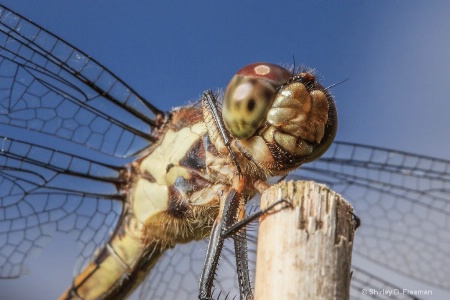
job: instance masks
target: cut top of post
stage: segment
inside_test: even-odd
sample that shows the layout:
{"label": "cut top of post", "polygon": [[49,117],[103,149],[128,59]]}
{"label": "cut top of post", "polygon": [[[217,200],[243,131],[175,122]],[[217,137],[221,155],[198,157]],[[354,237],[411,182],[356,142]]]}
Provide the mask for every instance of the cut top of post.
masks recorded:
{"label": "cut top of post", "polygon": [[323,185],[312,182],[298,181],[296,182],[282,182],[272,187],[263,193],[261,200],[261,209],[281,199],[286,199],[292,204],[292,208],[282,208],[282,204],[273,213],[269,213],[261,217],[258,238],[255,296],[256,300],[275,299],[349,299],[351,260],[351,253],[355,228],[352,206],[339,195]]}

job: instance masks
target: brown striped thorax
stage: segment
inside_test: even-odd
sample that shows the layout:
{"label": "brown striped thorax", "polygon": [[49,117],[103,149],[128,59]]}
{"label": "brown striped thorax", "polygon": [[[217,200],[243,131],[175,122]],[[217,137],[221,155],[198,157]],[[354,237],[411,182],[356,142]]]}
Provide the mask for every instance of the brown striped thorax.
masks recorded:
{"label": "brown striped thorax", "polygon": [[[337,128],[337,114],[334,102],[328,91],[318,82],[313,74],[309,72],[301,72],[296,75],[280,66],[268,63],[255,63],[246,66],[237,72],[228,85],[225,92],[222,111],[224,123],[230,134],[235,139],[232,143],[233,148],[266,172],[272,175],[284,174],[302,164],[316,159],[325,153],[334,140]],[[223,148],[219,141],[215,144],[218,149]]]}

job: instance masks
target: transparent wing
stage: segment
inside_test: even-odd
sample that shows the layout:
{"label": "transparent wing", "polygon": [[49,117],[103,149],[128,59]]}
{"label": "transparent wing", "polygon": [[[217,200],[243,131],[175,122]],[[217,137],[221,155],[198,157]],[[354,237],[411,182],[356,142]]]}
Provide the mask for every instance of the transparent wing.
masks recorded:
{"label": "transparent wing", "polygon": [[87,55],[44,29],[5,8],[0,5],[0,124],[6,125],[50,135],[115,157],[128,157],[133,155],[152,141],[151,131],[157,117],[162,113],[149,103],[145,101],[128,86],[113,74]]}
{"label": "transparent wing", "polygon": [[121,199],[116,188],[120,185],[119,178],[120,168],[102,164],[65,152],[52,149],[22,141],[2,137],[0,159],[0,277],[7,278],[17,277],[27,272],[23,262],[27,257],[40,250],[47,244],[55,231],[74,233],[82,249],[80,265],[89,259],[95,249],[101,246],[114,228],[122,209]]}
{"label": "transparent wing", "polygon": [[361,257],[383,267],[402,274],[407,277],[445,289],[450,291],[450,258],[447,253],[450,248],[450,168],[450,161],[392,150],[347,143],[335,143],[325,156],[318,161],[304,166],[298,171],[299,175],[324,183],[343,195],[346,200],[351,202],[357,216],[361,218],[362,226],[356,231],[354,249],[354,261]]}
{"label": "transparent wing", "polygon": [[7,278],[18,277],[26,271],[24,260],[44,246],[55,231],[74,233],[82,247],[81,262],[89,259],[95,249],[101,246],[114,228],[122,209],[122,194],[123,176],[127,171],[124,167],[134,156],[153,142],[152,130],[157,124],[156,119],[164,117],[162,113],[143,99],[113,74],[87,55],[35,24],[0,5],[0,264],[0,277]]}
{"label": "transparent wing", "polygon": [[[450,259],[447,252],[450,247],[450,161],[392,150],[341,142],[335,142],[328,152],[318,161],[304,165],[290,175],[288,179],[312,180],[326,184],[339,193],[354,206],[356,215],[361,218],[362,225],[356,232],[353,252],[352,299],[364,299],[362,288],[384,289],[391,291],[399,287],[404,288],[404,284],[398,276],[386,277],[384,270],[401,274],[405,277],[414,279],[425,284],[423,288],[431,285],[450,291]],[[141,291],[141,299],[156,299],[165,292],[170,293],[168,299],[195,299],[198,291],[198,279],[201,273],[206,246],[206,242],[189,245],[180,245],[161,261],[155,272],[148,277]],[[219,276],[216,280],[217,295],[231,299],[239,294],[235,273],[233,247],[225,250],[219,264]],[[248,231],[249,237],[251,267],[255,270],[256,229],[251,227]],[[379,295],[371,297],[378,299],[418,299],[411,295],[401,294],[397,295]],[[365,269],[364,260],[373,262],[379,268],[375,269]],[[250,203],[251,210],[256,209],[258,201]],[[174,274],[178,274],[177,280],[173,280]]]}

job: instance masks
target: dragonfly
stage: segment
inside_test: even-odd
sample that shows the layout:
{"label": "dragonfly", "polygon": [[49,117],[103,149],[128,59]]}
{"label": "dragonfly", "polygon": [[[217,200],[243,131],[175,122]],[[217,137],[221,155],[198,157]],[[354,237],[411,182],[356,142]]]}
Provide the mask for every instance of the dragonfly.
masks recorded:
{"label": "dragonfly", "polygon": [[[1,165],[2,229],[0,243],[1,277],[14,278],[24,273],[23,261],[37,249],[43,248],[54,231],[73,233],[81,246],[80,265],[84,266],[96,249],[106,249],[106,243],[114,228],[123,221],[123,201],[118,188],[129,175],[122,167],[131,163],[157,139],[147,133],[157,131],[162,121],[161,112],[108,70],[79,50],[17,14],[1,7],[1,50],[2,66],[0,71],[1,103],[20,100],[22,95],[28,95],[14,115],[14,122],[6,122],[4,117],[11,117],[10,108],[2,105],[0,113],[3,139],[1,145]],[[449,245],[448,226],[448,161],[407,153],[351,143],[335,142],[324,156],[316,162],[305,164],[291,175],[295,178],[308,178],[327,184],[351,201],[363,224],[357,235],[354,248],[354,254],[421,281],[448,289],[449,265],[446,253]],[[196,297],[204,253],[194,249],[206,246],[202,241],[176,247],[161,257],[141,288],[141,297],[152,299],[191,299]],[[355,265],[352,284],[359,296],[370,278],[373,286],[394,286]],[[20,179],[21,189],[36,190],[31,201],[24,201],[24,192],[13,188]],[[186,290],[186,280],[194,280],[194,292]],[[231,264],[223,254],[220,268]],[[177,284],[167,279],[175,274],[180,278]],[[257,242],[249,231],[248,242]],[[21,114],[24,110],[33,111],[33,115]],[[48,178],[52,178],[51,185],[43,186]],[[216,286],[225,285],[221,277]],[[220,290],[231,291],[230,287],[224,286]],[[427,232],[431,240],[422,239]],[[46,106],[50,101],[59,105]],[[254,249],[250,248],[250,260]],[[89,105],[81,100],[88,99]],[[202,259],[195,258],[200,253]]]}

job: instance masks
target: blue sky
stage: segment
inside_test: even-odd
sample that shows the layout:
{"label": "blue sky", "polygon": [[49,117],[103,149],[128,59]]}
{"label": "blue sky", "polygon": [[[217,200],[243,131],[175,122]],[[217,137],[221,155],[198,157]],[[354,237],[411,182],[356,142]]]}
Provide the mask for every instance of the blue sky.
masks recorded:
{"label": "blue sky", "polygon": [[191,5],[174,1],[24,1],[3,0],[3,4],[37,23],[76,46],[102,63],[154,104],[164,110],[196,100],[205,89],[224,88],[236,70],[249,63],[261,61],[291,65],[294,57],[296,64],[315,68],[325,86],[350,78],[350,80],[333,88],[339,115],[338,139],[392,148],[449,159],[450,140],[447,131],[450,126],[450,95],[448,91],[450,84],[450,1],[366,1],[224,1],[220,4],[204,1],[193,1]]}

